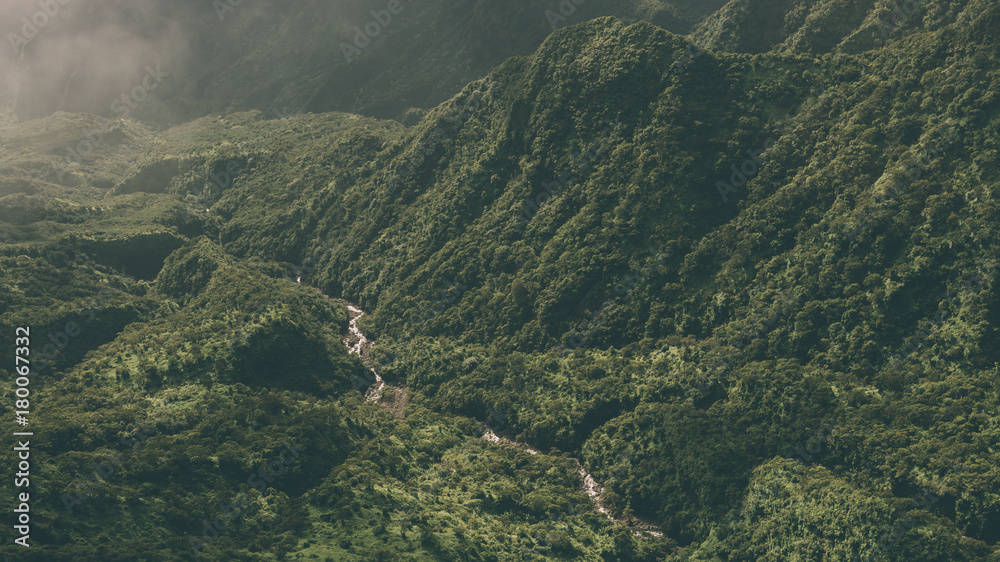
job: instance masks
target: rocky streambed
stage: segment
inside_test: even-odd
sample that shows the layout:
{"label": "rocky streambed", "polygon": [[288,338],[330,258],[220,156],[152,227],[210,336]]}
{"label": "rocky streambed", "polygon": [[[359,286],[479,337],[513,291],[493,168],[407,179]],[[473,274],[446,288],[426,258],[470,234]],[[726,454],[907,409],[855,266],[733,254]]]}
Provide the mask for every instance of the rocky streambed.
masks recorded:
{"label": "rocky streambed", "polygon": [[[614,517],[606,506],[603,496],[603,488],[578,460],[576,462],[581,479],[582,489],[594,502],[596,510],[612,521],[626,524],[632,528],[637,536],[647,535],[661,538],[664,534],[653,524],[636,518],[620,519]],[[369,354],[372,343],[359,328],[358,323],[365,313],[355,305],[341,299],[336,299],[347,307],[350,314],[349,331],[343,342],[351,354],[358,355],[367,366],[372,364]],[[489,442],[499,445],[520,448],[533,456],[541,453],[528,444],[515,441],[497,434],[492,429],[486,429],[482,437]],[[373,367],[369,368],[375,380],[364,393],[367,401],[377,402],[381,400],[386,384]]]}

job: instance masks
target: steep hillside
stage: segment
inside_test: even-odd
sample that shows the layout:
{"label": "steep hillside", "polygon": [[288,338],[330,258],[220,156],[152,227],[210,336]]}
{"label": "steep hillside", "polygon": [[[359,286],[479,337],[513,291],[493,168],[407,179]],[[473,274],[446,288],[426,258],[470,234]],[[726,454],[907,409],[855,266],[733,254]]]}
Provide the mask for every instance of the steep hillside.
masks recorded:
{"label": "steep hillside", "polygon": [[[928,31],[968,24],[980,14],[979,4],[961,1],[930,2],[926,0],[907,1],[887,0],[824,0],[817,2],[798,0],[730,0],[724,7],[695,27],[691,34],[694,43],[704,49],[756,53],[766,52],[815,54],[834,53],[858,53],[874,50],[923,30]],[[981,25],[989,25],[980,19]]]}
{"label": "steep hillside", "polygon": [[[995,30],[1000,7],[982,0],[923,3],[881,41],[870,40],[883,3],[797,2],[730,3],[689,39],[652,25],[603,17],[557,30],[529,55],[510,58],[410,125],[341,113],[301,114],[278,120],[254,110],[167,127],[62,113],[5,128],[0,205],[5,331],[29,321],[54,343],[49,375],[37,383],[46,446],[39,483],[47,560],[90,559],[104,543],[125,544],[150,558],[183,559],[191,547],[219,560],[276,558],[494,560],[996,560],[1000,549],[996,413],[1000,397],[997,156],[1000,91]],[[368,372],[342,345],[348,313],[326,294],[359,305],[375,368],[391,386],[382,401],[365,401]],[[103,129],[89,156],[67,162],[64,145]],[[55,512],[61,499],[85,489],[86,518]],[[74,476],[107,461],[114,475],[84,489]],[[576,459],[604,486],[599,503],[586,496]],[[278,457],[284,475],[257,487],[251,476]],[[208,537],[200,526],[235,505],[240,514]],[[73,315],[98,321],[79,336],[61,335]],[[127,442],[140,423],[156,426],[155,436]],[[533,448],[490,444],[491,431]],[[730,51],[696,49],[690,41],[706,41]]]}

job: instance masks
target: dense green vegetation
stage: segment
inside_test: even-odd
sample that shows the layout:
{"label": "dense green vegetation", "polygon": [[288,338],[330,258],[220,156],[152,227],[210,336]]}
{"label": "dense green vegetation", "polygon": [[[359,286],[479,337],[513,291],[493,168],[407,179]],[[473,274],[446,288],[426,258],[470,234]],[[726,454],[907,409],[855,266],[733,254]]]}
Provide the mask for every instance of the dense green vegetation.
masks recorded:
{"label": "dense green vegetation", "polygon": [[[30,323],[41,370],[32,379],[34,544],[29,555],[7,545],[0,552],[38,560],[186,560],[199,550],[207,559],[454,560],[998,560],[1000,537],[997,407],[1000,403],[997,154],[1000,97],[996,39],[1000,8],[983,0],[913,3],[751,1],[730,3],[684,38],[651,24],[596,18],[555,32],[532,54],[507,60],[410,124],[343,113],[301,114],[282,119],[253,110],[168,126],[66,113],[5,125],[0,160],[0,323],[5,334]],[[366,310],[359,326],[375,343],[369,357],[389,385],[379,401],[366,401],[367,367],[343,346],[350,314],[334,296]],[[93,156],[67,166],[62,148],[97,127],[106,128]],[[604,516],[582,487],[577,460],[603,485]],[[487,428],[539,451],[483,440]],[[2,389],[13,395],[12,358],[3,364]],[[483,19],[500,16],[476,3]]]}

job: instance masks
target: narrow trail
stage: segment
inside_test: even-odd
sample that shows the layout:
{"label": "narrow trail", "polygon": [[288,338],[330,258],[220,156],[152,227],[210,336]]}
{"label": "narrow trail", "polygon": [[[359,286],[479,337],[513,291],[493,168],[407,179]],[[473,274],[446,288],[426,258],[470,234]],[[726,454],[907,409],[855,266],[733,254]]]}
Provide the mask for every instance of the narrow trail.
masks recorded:
{"label": "narrow trail", "polygon": [[[583,491],[593,500],[597,511],[613,522],[625,524],[632,528],[635,535],[639,537],[662,537],[663,533],[656,525],[633,517],[623,519],[614,517],[607,507],[603,495],[603,488],[578,460],[575,460],[581,478]],[[367,366],[371,364],[369,353],[372,343],[361,331],[357,324],[364,315],[364,311],[344,299],[332,299],[344,304],[350,313],[349,332],[343,341],[350,354],[358,355]],[[487,429],[483,436],[485,440],[500,445],[520,448],[533,456],[541,453],[526,443],[517,442],[497,434],[493,430]],[[380,400],[386,384],[373,367],[369,369],[374,376],[375,382],[364,394],[367,401],[376,402]]]}

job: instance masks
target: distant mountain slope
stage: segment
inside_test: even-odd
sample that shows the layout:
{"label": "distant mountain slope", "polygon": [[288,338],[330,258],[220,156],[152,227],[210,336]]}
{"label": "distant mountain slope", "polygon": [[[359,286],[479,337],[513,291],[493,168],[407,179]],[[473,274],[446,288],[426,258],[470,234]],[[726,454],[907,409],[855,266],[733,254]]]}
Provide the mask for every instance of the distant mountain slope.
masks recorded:
{"label": "distant mountain slope", "polygon": [[691,33],[700,48],[751,53],[767,52],[817,54],[840,52],[857,53],[874,49],[922,30],[929,31],[951,26],[960,26],[977,19],[981,5],[963,0],[954,1],[834,0],[811,2],[800,0],[732,0],[696,27]]}
{"label": "distant mountain slope", "polygon": [[[567,1],[407,0],[291,0],[255,2],[181,0],[174,2],[108,0],[61,5],[50,19],[33,0],[17,0],[0,8],[6,41],[0,52],[0,69],[7,98],[16,97],[14,111],[22,120],[43,116],[58,110],[122,117],[126,112],[153,121],[181,122],[207,114],[247,109],[314,112],[341,111],[402,119],[410,108],[429,108],[442,102],[510,56],[529,54],[555,29],[609,14],[631,21],[645,20],[682,34],[723,4],[724,0],[672,2],[661,0]],[[148,66],[164,78],[154,88],[142,89]],[[30,21],[46,22],[40,29]]]}
{"label": "distant mountain slope", "polygon": [[[939,460],[992,454],[944,445],[951,440],[986,438],[975,424],[927,427],[920,419],[919,393],[969,386],[987,402],[964,401],[961,411],[985,413],[994,404],[997,326],[995,198],[984,158],[994,150],[997,103],[991,51],[976,40],[997,9],[979,5],[977,18],[909,36],[873,53],[825,59],[787,55],[754,58],[703,53],[678,69],[672,62],[685,43],[649,26],[594,22],[551,37],[534,57],[513,60],[428,116],[403,145],[365,135],[350,144],[371,146],[373,166],[301,170],[305,199],[294,212],[274,201],[270,220],[240,204],[240,192],[276,197],[269,185],[294,185],[294,180],[248,176],[218,207],[229,219],[221,238],[230,250],[317,264],[313,281],[373,307],[370,326],[384,337],[414,332],[439,338],[431,354],[421,338],[398,349],[395,375],[422,389],[431,404],[468,415],[500,403],[513,410],[512,430],[525,438],[569,448],[578,446],[589,430],[640,402],[690,400],[711,413],[703,432],[764,432],[746,443],[742,467],[681,473],[675,487],[661,488],[641,475],[659,468],[667,475],[708,452],[593,448],[588,460],[613,468],[626,452],[639,458],[613,488],[627,507],[659,519],[683,541],[704,537],[716,515],[691,506],[717,504],[754,464],[808,440],[824,415],[843,418],[826,461],[870,486],[896,490],[921,489],[928,471],[942,475]],[[759,401],[746,385],[756,361],[790,360],[826,392],[815,407],[801,402],[798,378],[781,398]],[[582,366],[621,346],[645,356],[632,366],[643,378],[604,371],[610,380],[590,384],[578,378],[581,367],[519,354],[561,345],[581,351]],[[990,486],[958,492],[965,532],[992,543],[997,506],[980,501]],[[916,452],[930,442],[897,443],[887,423],[913,424],[935,434],[934,454]],[[792,402],[800,420],[787,435],[765,410]],[[449,285],[463,287],[458,300],[440,312],[428,308]],[[635,424],[662,428],[673,416],[653,410]],[[968,374],[939,381],[935,356]],[[552,391],[555,380],[575,381],[572,400]],[[686,497],[685,478],[704,483],[704,496]],[[866,421],[862,411],[884,411],[887,422]],[[480,366],[462,374],[468,356],[477,355]],[[859,451],[861,434],[880,444]],[[886,455],[905,469],[880,468]],[[870,537],[848,548],[863,552]],[[309,232],[302,239],[277,232]]]}
{"label": "distant mountain slope", "polygon": [[[58,358],[42,393],[58,466],[41,481],[50,504],[79,487],[70,476],[109,456],[119,434],[148,414],[164,434],[131,454],[115,485],[85,502],[113,541],[140,544],[149,555],[174,548],[222,507],[249,493],[254,509],[210,551],[219,556],[320,552],[349,559],[403,555],[422,559],[512,559],[661,560],[776,559],[995,560],[1000,545],[996,413],[1000,405],[997,169],[1000,99],[995,30],[1000,6],[981,0],[931,4],[921,26],[910,23],[870,50],[835,49],[850,26],[742,52],[697,51],[687,39],[651,25],[600,18],[554,32],[530,55],[512,58],[423,116],[414,126],[336,112],[275,119],[256,111],[204,118],[166,129],[112,121],[93,154],[66,168],[61,147],[95,126],[96,118],[62,113],[7,129],[0,165],[3,172],[3,322],[8,332],[26,315],[42,319],[43,333],[56,331],[89,296],[110,298],[97,328]],[[347,387],[359,366],[334,345],[344,312],[299,284],[297,279],[366,308],[362,322],[385,380],[408,392],[412,418],[396,419]],[[248,473],[278,454],[263,436],[285,425],[280,436],[305,440],[315,453],[258,495],[241,487]],[[641,540],[589,509],[567,453],[579,458],[606,488],[606,504],[617,518],[649,518],[667,532],[664,539]],[[48,538],[66,558],[90,523],[61,515],[59,533]],[[483,424],[547,453],[490,450],[479,438]],[[263,370],[241,362],[234,349],[267,349]],[[124,517],[136,523],[127,530],[109,524]],[[833,17],[828,2],[813,17]],[[141,263],[132,277],[119,268]]]}

